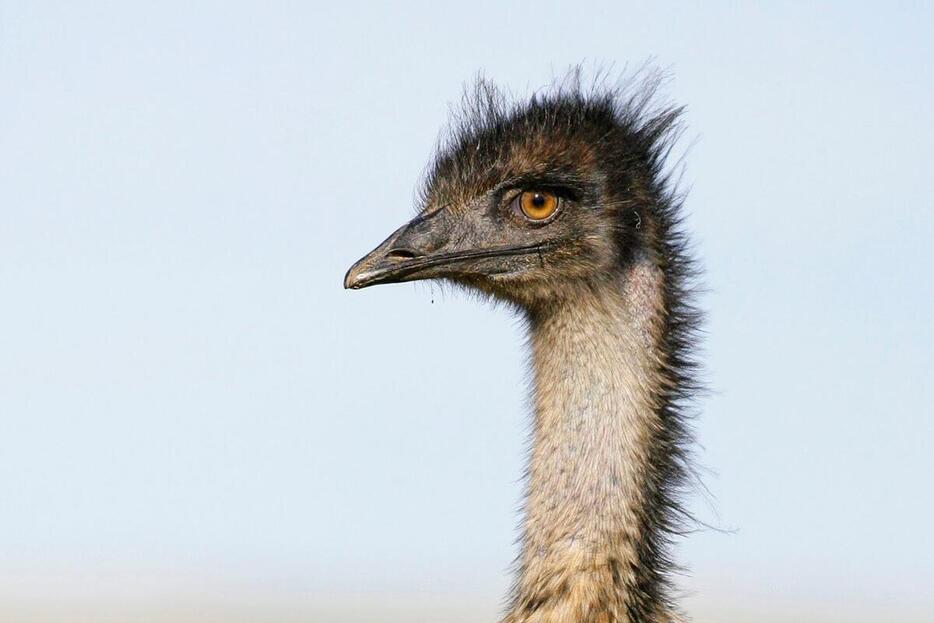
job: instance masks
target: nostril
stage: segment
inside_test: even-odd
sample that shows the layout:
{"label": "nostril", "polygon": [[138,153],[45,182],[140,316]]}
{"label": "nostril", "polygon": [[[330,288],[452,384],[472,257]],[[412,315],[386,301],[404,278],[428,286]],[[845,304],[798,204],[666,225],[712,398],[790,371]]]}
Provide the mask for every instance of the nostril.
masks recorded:
{"label": "nostril", "polygon": [[402,248],[394,249],[386,254],[387,259],[396,260],[401,260],[414,259],[417,255],[416,253],[408,249]]}

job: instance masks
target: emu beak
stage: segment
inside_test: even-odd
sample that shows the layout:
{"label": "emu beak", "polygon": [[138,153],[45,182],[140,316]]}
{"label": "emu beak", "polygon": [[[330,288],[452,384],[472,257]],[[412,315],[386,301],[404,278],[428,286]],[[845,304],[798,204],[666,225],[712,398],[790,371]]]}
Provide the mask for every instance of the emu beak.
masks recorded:
{"label": "emu beak", "polygon": [[350,289],[359,289],[377,284],[402,282],[439,276],[437,268],[450,263],[457,255],[453,253],[437,253],[446,246],[452,223],[449,215],[441,215],[446,211],[442,209],[426,215],[420,215],[393,233],[382,243],[354,264],[345,275],[344,287]]}
{"label": "emu beak", "polygon": [[399,229],[372,251],[354,264],[347,272],[344,281],[344,288],[359,289],[373,285],[436,278],[453,278],[475,276],[488,276],[506,273],[516,268],[518,257],[537,254],[556,247],[554,241],[544,241],[516,246],[509,244],[508,236],[504,236],[502,229],[494,233],[480,210],[470,210],[456,214],[447,208],[442,208],[430,213],[420,215]]}

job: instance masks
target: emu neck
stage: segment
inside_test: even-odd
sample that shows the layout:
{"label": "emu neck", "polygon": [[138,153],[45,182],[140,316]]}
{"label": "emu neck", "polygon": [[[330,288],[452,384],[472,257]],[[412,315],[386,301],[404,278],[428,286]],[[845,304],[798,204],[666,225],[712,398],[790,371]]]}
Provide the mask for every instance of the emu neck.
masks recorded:
{"label": "emu neck", "polygon": [[664,609],[647,587],[655,574],[639,551],[651,529],[645,493],[652,478],[652,445],[661,424],[658,414],[661,377],[658,346],[663,319],[662,272],[646,259],[634,264],[618,277],[537,310],[531,316],[534,426],[520,576],[517,582],[515,620],[526,622],[608,623],[665,620]]}

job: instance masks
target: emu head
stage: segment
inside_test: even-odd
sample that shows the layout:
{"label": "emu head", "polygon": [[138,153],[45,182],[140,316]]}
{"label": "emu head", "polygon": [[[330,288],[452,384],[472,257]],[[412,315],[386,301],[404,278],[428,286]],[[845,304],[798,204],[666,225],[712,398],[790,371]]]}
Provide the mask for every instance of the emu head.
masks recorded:
{"label": "emu head", "polygon": [[482,82],[465,101],[464,112],[455,117],[450,139],[443,143],[427,176],[419,214],[350,268],[345,278],[344,287],[357,289],[376,284],[442,278],[530,309],[556,298],[572,297],[583,287],[592,287],[615,277],[633,258],[659,252],[655,238],[668,201],[660,171],[680,110],[650,106],[657,79],[640,85],[635,95],[613,89],[582,90],[578,84],[562,86],[519,105],[508,105],[495,89]]}

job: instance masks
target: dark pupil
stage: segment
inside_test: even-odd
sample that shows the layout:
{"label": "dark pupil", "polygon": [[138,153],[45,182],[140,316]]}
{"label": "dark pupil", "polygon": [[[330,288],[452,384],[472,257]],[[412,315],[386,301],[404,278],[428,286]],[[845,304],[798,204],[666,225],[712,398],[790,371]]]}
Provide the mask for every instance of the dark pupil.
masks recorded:
{"label": "dark pupil", "polygon": [[540,194],[534,194],[532,199],[532,203],[535,207],[540,208],[544,206],[546,202],[546,200],[544,196]]}

